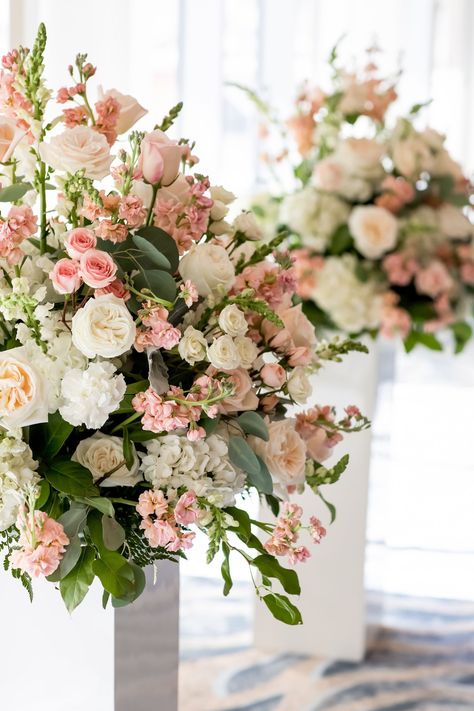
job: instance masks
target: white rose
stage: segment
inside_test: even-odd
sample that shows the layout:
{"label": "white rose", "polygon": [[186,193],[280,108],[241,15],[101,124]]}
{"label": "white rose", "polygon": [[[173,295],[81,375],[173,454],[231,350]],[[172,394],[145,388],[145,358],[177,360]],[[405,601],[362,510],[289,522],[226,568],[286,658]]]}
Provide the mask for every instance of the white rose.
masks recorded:
{"label": "white rose", "polygon": [[253,213],[251,212],[243,212],[236,217],[233,224],[236,231],[243,233],[249,240],[258,240],[262,239],[263,234]]}
{"label": "white rose", "polygon": [[213,222],[209,225],[209,231],[213,234],[217,236],[221,236],[227,234],[233,234],[233,228],[231,224],[225,220],[222,219],[217,221]]}
{"label": "white rose", "polygon": [[460,238],[467,237],[473,234],[473,226],[465,214],[456,206],[445,202],[438,210],[439,225],[442,233],[450,238]]}
{"label": "white rose", "polygon": [[62,133],[52,138],[49,143],[42,142],[39,147],[40,156],[45,162],[56,170],[73,174],[80,170],[84,170],[86,177],[93,179],[101,179],[108,175],[113,158],[110,154],[110,149],[105,136],[86,126],[81,125],[66,130]]}
{"label": "white rose", "polygon": [[254,362],[257,358],[259,354],[258,348],[254,342],[249,338],[245,336],[235,338],[234,342],[239,354],[241,367],[247,370],[251,368]]}
{"label": "white rose", "polygon": [[336,160],[343,166],[345,171],[351,175],[360,177],[369,180],[375,180],[382,174],[383,170],[381,161],[384,151],[384,146],[374,140],[363,138],[348,138],[340,142],[333,157]]}
{"label": "white rose", "polygon": [[304,367],[295,367],[289,376],[287,383],[287,388],[290,395],[296,402],[302,404],[306,403],[312,392],[312,388],[310,380]]}
{"label": "white rose", "polygon": [[141,118],[148,112],[143,108],[133,96],[123,94],[115,89],[111,89],[105,92],[99,86],[99,99],[103,100],[109,97],[113,98],[120,104],[120,114],[116,126],[116,130],[119,135],[127,131]]}
{"label": "white rose", "polygon": [[193,247],[182,259],[179,266],[179,272],[184,281],[191,280],[195,285],[200,296],[208,296],[214,292],[219,291],[227,292],[235,282],[235,272],[234,267],[225,249],[219,245],[207,244],[200,244]]}
{"label": "white rose", "polygon": [[48,421],[48,400],[46,383],[41,373],[28,359],[25,345],[0,352],[0,425],[8,429],[27,426]]}
{"label": "white rose", "polygon": [[352,210],[349,220],[349,228],[351,233],[354,238],[355,244],[360,253],[364,256],[371,259],[376,259],[382,256],[386,252],[395,247],[397,241],[398,227],[398,223],[396,217],[390,212],[384,208],[376,206],[359,206]]}
{"label": "white rose", "polygon": [[93,358],[98,355],[107,358],[113,358],[123,354],[131,348],[135,340],[136,328],[133,318],[123,300],[111,294],[106,294],[89,300],[85,305],[77,311],[72,320],[72,340],[77,349],[89,358]]}
{"label": "white rose", "polygon": [[229,213],[229,209],[225,203],[219,200],[214,200],[210,213],[212,220],[218,221],[222,220]]}
{"label": "white rose", "polygon": [[234,370],[240,366],[240,358],[238,350],[231,336],[227,335],[223,335],[214,340],[207,350],[207,356],[212,366],[219,370]]}
{"label": "white rose", "polygon": [[281,208],[280,221],[288,226],[301,236],[304,245],[319,252],[324,251],[331,236],[338,227],[346,222],[349,214],[349,206],[339,198],[329,193],[320,192],[310,185],[288,196],[283,200]]}
{"label": "white rose", "polygon": [[123,447],[123,438],[107,435],[97,432],[92,436],[81,441],[72,456],[72,460],[77,462],[88,469],[91,473],[95,482],[103,478],[109,472],[116,470],[102,482],[100,486],[134,486],[141,478],[139,471],[139,459],[133,446],[133,464],[129,470],[124,462]]}
{"label": "white rose", "polygon": [[234,337],[239,336],[244,336],[248,329],[248,324],[242,311],[234,304],[230,304],[223,309],[220,314],[218,320],[219,325],[222,331]]}
{"label": "white rose", "polygon": [[415,134],[395,142],[392,148],[392,159],[395,167],[400,174],[405,177],[410,178],[414,177],[424,170],[430,171],[433,163],[433,156],[429,147],[422,139],[419,135]]}
{"label": "white rose", "polygon": [[226,205],[236,200],[236,196],[231,192],[227,190],[221,186],[211,186],[210,190],[211,198],[215,201],[220,201]]}
{"label": "white rose", "polygon": [[192,326],[188,326],[185,331],[178,345],[178,350],[181,357],[182,358],[191,365],[193,365],[197,362],[205,360],[207,352],[207,342],[202,332],[196,329]]}

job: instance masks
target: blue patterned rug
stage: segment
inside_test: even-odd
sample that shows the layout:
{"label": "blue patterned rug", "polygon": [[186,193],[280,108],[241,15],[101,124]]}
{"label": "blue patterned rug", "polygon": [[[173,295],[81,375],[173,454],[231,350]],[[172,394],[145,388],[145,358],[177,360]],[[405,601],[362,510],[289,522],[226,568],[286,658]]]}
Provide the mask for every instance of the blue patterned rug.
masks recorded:
{"label": "blue patterned rug", "polygon": [[292,654],[271,656],[251,648],[251,592],[245,583],[237,584],[228,599],[222,599],[220,582],[211,579],[183,577],[181,627],[180,711],[413,711],[474,711],[474,602],[424,599],[374,593],[368,595],[370,638],[367,655],[362,663],[339,662]]}

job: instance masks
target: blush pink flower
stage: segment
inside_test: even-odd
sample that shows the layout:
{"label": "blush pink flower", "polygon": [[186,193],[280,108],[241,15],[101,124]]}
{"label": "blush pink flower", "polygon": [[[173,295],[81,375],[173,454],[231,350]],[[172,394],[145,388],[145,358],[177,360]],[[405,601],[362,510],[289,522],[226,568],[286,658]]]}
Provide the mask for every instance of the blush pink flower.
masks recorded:
{"label": "blush pink flower", "polygon": [[158,518],[162,518],[168,511],[169,504],[164,494],[161,490],[149,490],[142,493],[139,497],[138,503],[136,507],[137,512],[144,518],[148,516],[154,515]]}
{"label": "blush pink flower", "polygon": [[147,212],[143,205],[143,201],[136,195],[127,195],[121,200],[118,214],[119,218],[125,220],[130,227],[137,227],[143,224],[145,220]]}
{"label": "blush pink flower", "polygon": [[102,239],[116,243],[122,243],[127,239],[128,233],[128,228],[125,224],[118,222],[114,222],[110,219],[103,219],[95,229],[96,235]]}
{"label": "blush pink flower", "polygon": [[79,260],[84,253],[95,248],[97,244],[97,240],[92,230],[85,228],[74,228],[67,236],[64,244],[67,254],[73,259]]}
{"label": "blush pink flower", "polygon": [[48,576],[56,570],[69,542],[69,539],[60,523],[48,517],[46,513],[41,511],[27,512],[24,507],[19,513],[16,524],[20,532],[19,543],[20,549],[14,551],[11,557],[12,568],[20,569],[34,577],[41,575]]}
{"label": "blush pink flower", "polygon": [[416,260],[403,253],[392,253],[384,258],[382,264],[383,268],[386,273],[390,283],[394,285],[405,286],[409,284],[419,269],[419,265]]}
{"label": "blush pink flower", "polygon": [[195,286],[191,280],[187,280],[182,284],[180,286],[180,296],[184,301],[188,308],[191,308],[193,303],[197,302],[199,297],[197,290]]}
{"label": "blush pink flower", "polygon": [[174,517],[177,523],[187,526],[196,522],[199,514],[199,510],[197,507],[197,498],[194,491],[188,491],[179,498],[174,510]]}
{"label": "blush pink flower", "polygon": [[310,519],[309,526],[310,534],[314,543],[318,544],[321,542],[322,538],[326,536],[326,530],[319,519],[315,516],[311,516]]}
{"label": "blush pink flower", "polygon": [[331,424],[334,420],[334,412],[330,406],[315,406],[307,411],[296,415],[296,424],[295,428],[305,443],[307,454],[314,460],[320,463],[326,460],[332,453],[332,448],[342,440],[343,438],[341,433],[331,428]]}
{"label": "blush pink flower", "polygon": [[445,265],[439,261],[433,260],[428,266],[418,271],[415,278],[415,284],[419,293],[428,295],[434,298],[451,289],[453,285],[453,281]]}
{"label": "blush pink flower", "polygon": [[299,546],[301,547],[291,548],[288,552],[288,559],[289,563],[293,565],[299,562],[305,562],[307,558],[311,557],[311,554],[307,547],[303,546]]}
{"label": "blush pink flower", "polygon": [[99,296],[101,295],[110,293],[117,297],[126,301],[131,298],[131,294],[120,279],[115,278],[112,282],[105,287],[96,290],[95,294]]}
{"label": "blush pink flower", "polygon": [[80,273],[85,283],[90,287],[100,289],[108,286],[114,281],[117,270],[117,266],[110,255],[108,253],[95,249],[91,249],[81,255],[80,262]]}
{"label": "blush pink flower", "polygon": [[78,262],[72,259],[64,258],[56,262],[52,270],[49,275],[54,288],[59,294],[71,294],[77,291],[82,284],[82,278]]}
{"label": "blush pink flower", "polygon": [[274,389],[280,389],[286,381],[286,371],[282,366],[276,363],[266,363],[260,371],[260,376],[264,384]]}

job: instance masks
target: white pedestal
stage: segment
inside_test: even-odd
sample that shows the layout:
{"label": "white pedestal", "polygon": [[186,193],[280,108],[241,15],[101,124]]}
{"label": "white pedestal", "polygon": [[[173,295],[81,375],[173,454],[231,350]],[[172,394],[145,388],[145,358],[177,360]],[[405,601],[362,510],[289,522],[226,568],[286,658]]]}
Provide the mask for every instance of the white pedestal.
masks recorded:
{"label": "white pedestal", "polygon": [[179,575],[178,565],[160,560],[156,587],[152,583],[153,569],[147,569],[148,586],[142,596],[131,606],[113,611],[111,607],[104,611],[101,605],[101,591],[97,585],[70,617],[53,585],[40,581],[34,581],[35,598],[32,605],[20,583],[2,572],[0,611],[1,638],[0,667],[1,708],[10,711],[107,711],[143,711],[155,708],[165,711],[177,711],[178,637]]}
{"label": "white pedestal", "polygon": [[[296,603],[302,612],[303,626],[290,627],[274,621],[261,604],[256,603],[254,637],[256,646],[267,651],[280,652],[294,652],[347,660],[359,660],[364,656],[366,639],[365,625],[364,570],[368,484],[370,460],[371,432],[367,430],[347,436],[337,451],[336,457],[348,452],[350,456],[350,464],[338,483],[327,487],[324,492],[337,509],[337,520],[329,527],[327,536],[319,546],[312,548],[312,557],[297,567],[303,593]],[[320,404],[334,404],[339,408],[352,404],[358,405],[367,417],[372,417],[374,411],[378,369],[377,342],[367,341],[369,355],[352,353],[340,364],[329,364],[315,378],[314,402]],[[306,520],[313,513],[324,521],[328,521],[323,503],[309,490],[296,499],[303,507]],[[264,511],[266,520],[272,515]]]}

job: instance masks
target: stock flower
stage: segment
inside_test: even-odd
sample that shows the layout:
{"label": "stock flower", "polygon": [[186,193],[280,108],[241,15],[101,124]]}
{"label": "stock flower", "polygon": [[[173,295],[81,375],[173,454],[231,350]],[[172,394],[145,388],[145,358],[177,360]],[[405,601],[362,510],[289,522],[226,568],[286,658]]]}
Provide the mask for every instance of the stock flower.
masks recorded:
{"label": "stock flower", "polygon": [[41,158],[49,165],[58,171],[73,174],[83,169],[86,177],[93,179],[103,179],[109,172],[113,158],[110,154],[109,145],[105,137],[87,126],[75,126],[54,137],[49,142],[42,142],[39,147]]}
{"label": "stock flower", "polygon": [[72,320],[72,340],[77,349],[89,358],[100,356],[107,358],[111,358],[121,355],[130,349],[135,341],[136,333],[136,327],[132,316],[123,301],[112,294],[95,296],[75,313]]}
{"label": "stock flower", "polygon": [[225,249],[219,245],[209,244],[200,244],[192,247],[190,251],[181,260],[179,266],[179,272],[184,281],[189,280],[193,282],[200,296],[208,296],[214,292],[221,290],[225,292],[231,288],[235,280],[235,269]]}
{"label": "stock flower", "polygon": [[133,486],[142,478],[138,471],[139,461],[134,447],[133,450],[133,463],[130,469],[125,465],[123,451],[123,438],[107,435],[97,431],[92,437],[81,440],[71,458],[90,470],[95,482],[99,482],[101,486]]}
{"label": "stock flower", "polygon": [[24,345],[15,348],[0,352],[0,425],[8,429],[26,426],[48,421],[48,401],[45,381],[40,372],[29,360],[27,350]]}

